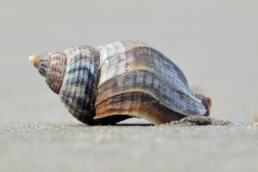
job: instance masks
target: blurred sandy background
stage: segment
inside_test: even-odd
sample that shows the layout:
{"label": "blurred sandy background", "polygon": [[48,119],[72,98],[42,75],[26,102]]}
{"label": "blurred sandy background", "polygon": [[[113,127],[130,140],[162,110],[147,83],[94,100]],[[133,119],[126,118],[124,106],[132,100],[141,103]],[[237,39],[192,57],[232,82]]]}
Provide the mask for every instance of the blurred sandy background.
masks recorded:
{"label": "blurred sandy background", "polygon": [[213,103],[211,116],[236,121],[251,121],[252,116],[258,115],[258,76],[258,1],[252,0],[243,1],[239,0],[211,0],[207,1],[201,0],[194,1],[186,0],[177,1],[169,0],[150,1],[146,0],[137,0],[123,1],[119,0],[101,1],[90,0],[86,1],[64,1],[60,0],[54,1],[46,0],[41,2],[30,0],[20,1],[0,0],[0,48],[1,66],[0,71],[2,76],[0,86],[1,94],[0,121],[35,120],[51,121],[62,120],[73,120],[59,100],[59,97],[51,92],[43,79],[28,61],[28,55],[39,54],[56,50],[63,50],[73,45],[84,44],[95,47],[104,44],[119,40],[139,40],[151,44],[169,57],[179,66],[186,76],[190,85],[195,92],[200,92],[212,98]]}
{"label": "blurred sandy background", "polygon": [[145,169],[151,171],[164,170],[185,171],[256,171],[258,151],[257,130],[249,127],[207,127],[181,128],[165,126],[155,127],[89,127],[79,124],[67,111],[57,96],[49,89],[44,80],[33,66],[28,62],[28,56],[58,50],[63,50],[73,45],[86,44],[94,47],[119,40],[138,40],[151,44],[174,61],[184,73],[195,93],[202,93],[212,98],[213,104],[211,111],[211,116],[236,122],[251,122],[258,114],[258,0],[250,0],[132,0],[128,1],[118,0],[75,0],[71,1],[55,0],[36,1],[32,0],[0,0],[0,56],[1,60],[0,103],[0,171],[28,171],[36,169],[40,171],[65,171],[91,169],[123,171],[128,171]]}

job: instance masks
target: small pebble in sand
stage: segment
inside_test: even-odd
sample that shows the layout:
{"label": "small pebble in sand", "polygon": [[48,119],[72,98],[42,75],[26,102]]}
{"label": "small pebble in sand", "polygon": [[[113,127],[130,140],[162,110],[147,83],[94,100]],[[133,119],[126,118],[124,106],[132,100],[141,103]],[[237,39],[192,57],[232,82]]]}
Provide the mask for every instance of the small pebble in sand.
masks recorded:
{"label": "small pebble in sand", "polygon": [[178,121],[173,121],[169,123],[172,125],[182,125],[186,126],[201,125],[221,125],[223,126],[231,124],[231,122],[227,120],[216,120],[210,117],[198,116],[193,116],[191,117],[186,117]]}

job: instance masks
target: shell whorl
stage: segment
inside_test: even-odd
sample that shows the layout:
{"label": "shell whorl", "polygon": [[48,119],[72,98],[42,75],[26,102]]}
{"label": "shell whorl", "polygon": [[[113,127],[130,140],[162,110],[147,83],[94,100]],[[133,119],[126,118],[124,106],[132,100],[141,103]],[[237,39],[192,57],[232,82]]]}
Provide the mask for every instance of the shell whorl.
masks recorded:
{"label": "shell whorl", "polygon": [[63,83],[64,78],[67,65],[67,61],[66,54],[62,52],[53,52],[48,55],[51,57],[50,63],[48,67],[48,70],[46,76],[46,81],[49,86],[55,93],[59,94]]}
{"label": "shell whorl", "polygon": [[99,64],[99,52],[93,48],[88,46],[77,46],[65,50],[67,57],[67,67],[62,88],[60,92],[60,98],[67,108],[72,115],[81,121],[86,123],[90,123],[95,115],[95,109],[94,105],[97,94],[97,87],[99,75],[98,76]]}
{"label": "shell whorl", "polygon": [[150,121],[155,124],[158,124],[182,118],[186,116],[199,115],[206,115],[208,112],[201,99],[197,98],[191,91],[184,75],[178,67],[174,63],[161,53],[149,45],[135,41],[127,41],[123,42],[117,42],[96,48],[100,51],[101,66],[100,73],[101,73],[98,86],[98,94],[95,105],[96,107],[96,114],[95,119],[101,118],[115,114],[124,114],[138,117],[142,117]]}

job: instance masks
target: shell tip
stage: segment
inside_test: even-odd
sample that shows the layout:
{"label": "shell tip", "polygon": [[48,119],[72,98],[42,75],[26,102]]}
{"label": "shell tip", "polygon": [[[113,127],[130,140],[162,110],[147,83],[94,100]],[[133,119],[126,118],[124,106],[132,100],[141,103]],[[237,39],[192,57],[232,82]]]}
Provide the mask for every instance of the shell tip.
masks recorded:
{"label": "shell tip", "polygon": [[34,64],[35,67],[38,68],[40,63],[40,57],[38,56],[33,55],[29,56],[29,61],[33,64]]}

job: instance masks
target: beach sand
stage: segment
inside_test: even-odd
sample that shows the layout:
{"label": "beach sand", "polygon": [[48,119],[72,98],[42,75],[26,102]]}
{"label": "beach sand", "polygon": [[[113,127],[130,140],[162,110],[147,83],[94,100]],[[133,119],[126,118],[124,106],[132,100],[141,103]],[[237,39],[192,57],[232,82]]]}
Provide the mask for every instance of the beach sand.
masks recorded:
{"label": "beach sand", "polygon": [[257,147],[258,141],[258,127],[251,124],[246,124],[227,126],[172,126],[168,125],[152,126],[135,126],[127,125],[113,126],[89,127],[81,124],[42,122],[1,123],[0,132],[1,146],[0,171],[83,171],[175,171],[215,171],[257,171],[258,166],[257,159],[258,151]]}
{"label": "beach sand", "polygon": [[[258,130],[257,126],[258,116],[258,47],[258,13],[257,8],[258,2],[252,1],[245,2],[232,0],[228,1],[179,1],[163,0],[154,2],[133,0],[125,2],[117,0],[105,1],[101,3],[96,1],[72,1],[64,2],[60,0],[54,1],[47,0],[40,3],[31,0],[19,1],[8,1],[2,0],[0,7],[0,57],[1,61],[0,104],[0,171],[112,171],[244,171],[258,171]],[[194,93],[202,93],[212,99],[211,117],[232,121],[231,125],[222,126],[212,125],[204,126],[170,125],[152,126],[146,121],[137,119],[127,120],[122,125],[114,126],[90,127],[80,123],[70,115],[60,101],[58,96],[49,89],[44,80],[28,60],[29,55],[39,54],[59,50],[63,50],[73,45],[85,44],[94,47],[119,40],[139,40],[152,45],[170,58],[185,74]]]}

